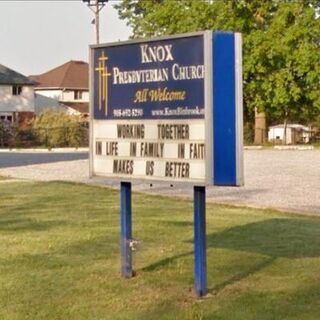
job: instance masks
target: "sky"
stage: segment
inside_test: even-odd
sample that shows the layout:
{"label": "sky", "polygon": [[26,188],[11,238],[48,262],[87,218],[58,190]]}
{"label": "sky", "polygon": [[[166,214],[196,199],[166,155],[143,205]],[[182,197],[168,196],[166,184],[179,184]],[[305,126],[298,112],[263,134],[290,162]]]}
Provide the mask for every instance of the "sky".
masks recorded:
{"label": "sky", "polygon": [[[95,27],[91,22],[93,18],[93,13],[82,0],[58,0],[54,1],[44,0],[36,0],[32,1],[26,0],[0,0],[0,63],[24,75],[31,75],[40,74],[71,60],[79,60],[88,61],[89,50],[88,46],[95,43]],[[127,40],[131,33],[131,30],[124,21],[119,19],[117,12],[113,7],[115,0],[110,0],[102,10],[100,14],[100,43],[114,42],[120,40]]]}

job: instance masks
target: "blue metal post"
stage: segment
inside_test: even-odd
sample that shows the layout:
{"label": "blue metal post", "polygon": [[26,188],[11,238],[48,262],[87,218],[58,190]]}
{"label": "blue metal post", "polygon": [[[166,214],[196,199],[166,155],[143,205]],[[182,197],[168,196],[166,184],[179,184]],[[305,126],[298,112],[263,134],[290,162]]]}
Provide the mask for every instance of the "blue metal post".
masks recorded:
{"label": "blue metal post", "polygon": [[203,296],[207,294],[207,285],[206,262],[206,238],[205,199],[205,187],[198,186],[194,186],[194,269],[195,287],[195,291],[198,297]]}
{"label": "blue metal post", "polygon": [[120,199],[120,214],[121,236],[120,244],[121,246],[121,276],[127,278],[132,277],[132,251],[130,247],[130,241],[132,237],[131,208],[131,183],[127,182],[121,182]]}

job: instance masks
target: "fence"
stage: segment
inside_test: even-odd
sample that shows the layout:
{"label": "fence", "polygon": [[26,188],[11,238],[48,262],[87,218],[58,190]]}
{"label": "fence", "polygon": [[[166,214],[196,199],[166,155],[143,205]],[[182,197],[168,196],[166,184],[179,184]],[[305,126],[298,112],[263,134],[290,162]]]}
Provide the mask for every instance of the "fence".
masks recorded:
{"label": "fence", "polygon": [[55,147],[87,147],[89,142],[89,129],[87,123],[78,123],[70,126],[56,127],[23,128],[18,128],[7,126],[0,124],[0,147],[17,148],[40,147],[52,148]]}

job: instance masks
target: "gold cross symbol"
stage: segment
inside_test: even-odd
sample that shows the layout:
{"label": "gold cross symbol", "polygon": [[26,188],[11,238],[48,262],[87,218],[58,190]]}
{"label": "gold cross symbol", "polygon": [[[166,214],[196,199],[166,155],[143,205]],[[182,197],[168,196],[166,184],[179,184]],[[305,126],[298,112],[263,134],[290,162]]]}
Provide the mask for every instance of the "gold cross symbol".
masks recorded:
{"label": "gold cross symbol", "polygon": [[105,96],[103,98],[105,101],[105,115],[107,115],[108,111],[108,77],[112,75],[111,73],[108,73],[108,69],[106,65],[105,70],[105,71],[102,76],[103,76],[103,79],[105,83],[105,88],[104,92]]}
{"label": "gold cross symbol", "polygon": [[101,55],[98,60],[99,60],[98,67],[94,69],[99,72],[99,110],[101,110],[103,105],[105,105],[105,113],[107,116],[108,106],[108,76],[110,76],[113,74],[109,73],[108,74],[108,69],[105,63],[105,61],[109,58],[104,55],[104,52],[102,52]]}

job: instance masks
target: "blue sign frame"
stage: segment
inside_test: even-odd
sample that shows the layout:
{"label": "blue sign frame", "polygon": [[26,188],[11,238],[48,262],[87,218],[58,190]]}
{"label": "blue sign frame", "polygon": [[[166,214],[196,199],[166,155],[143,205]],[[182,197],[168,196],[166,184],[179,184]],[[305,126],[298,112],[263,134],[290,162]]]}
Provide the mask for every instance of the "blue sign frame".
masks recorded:
{"label": "blue sign frame", "polygon": [[[196,185],[243,186],[242,78],[241,35],[236,33],[205,31],[201,32],[151,39],[127,41],[91,46],[90,53],[90,86],[91,134],[94,130],[93,121],[102,121],[120,121],[129,123],[133,121],[155,121],[188,120],[203,119],[205,123],[205,145],[206,150],[205,169],[205,179]],[[90,176],[97,175],[94,168],[94,141],[90,138]],[[125,177],[130,181],[133,177]]]}

